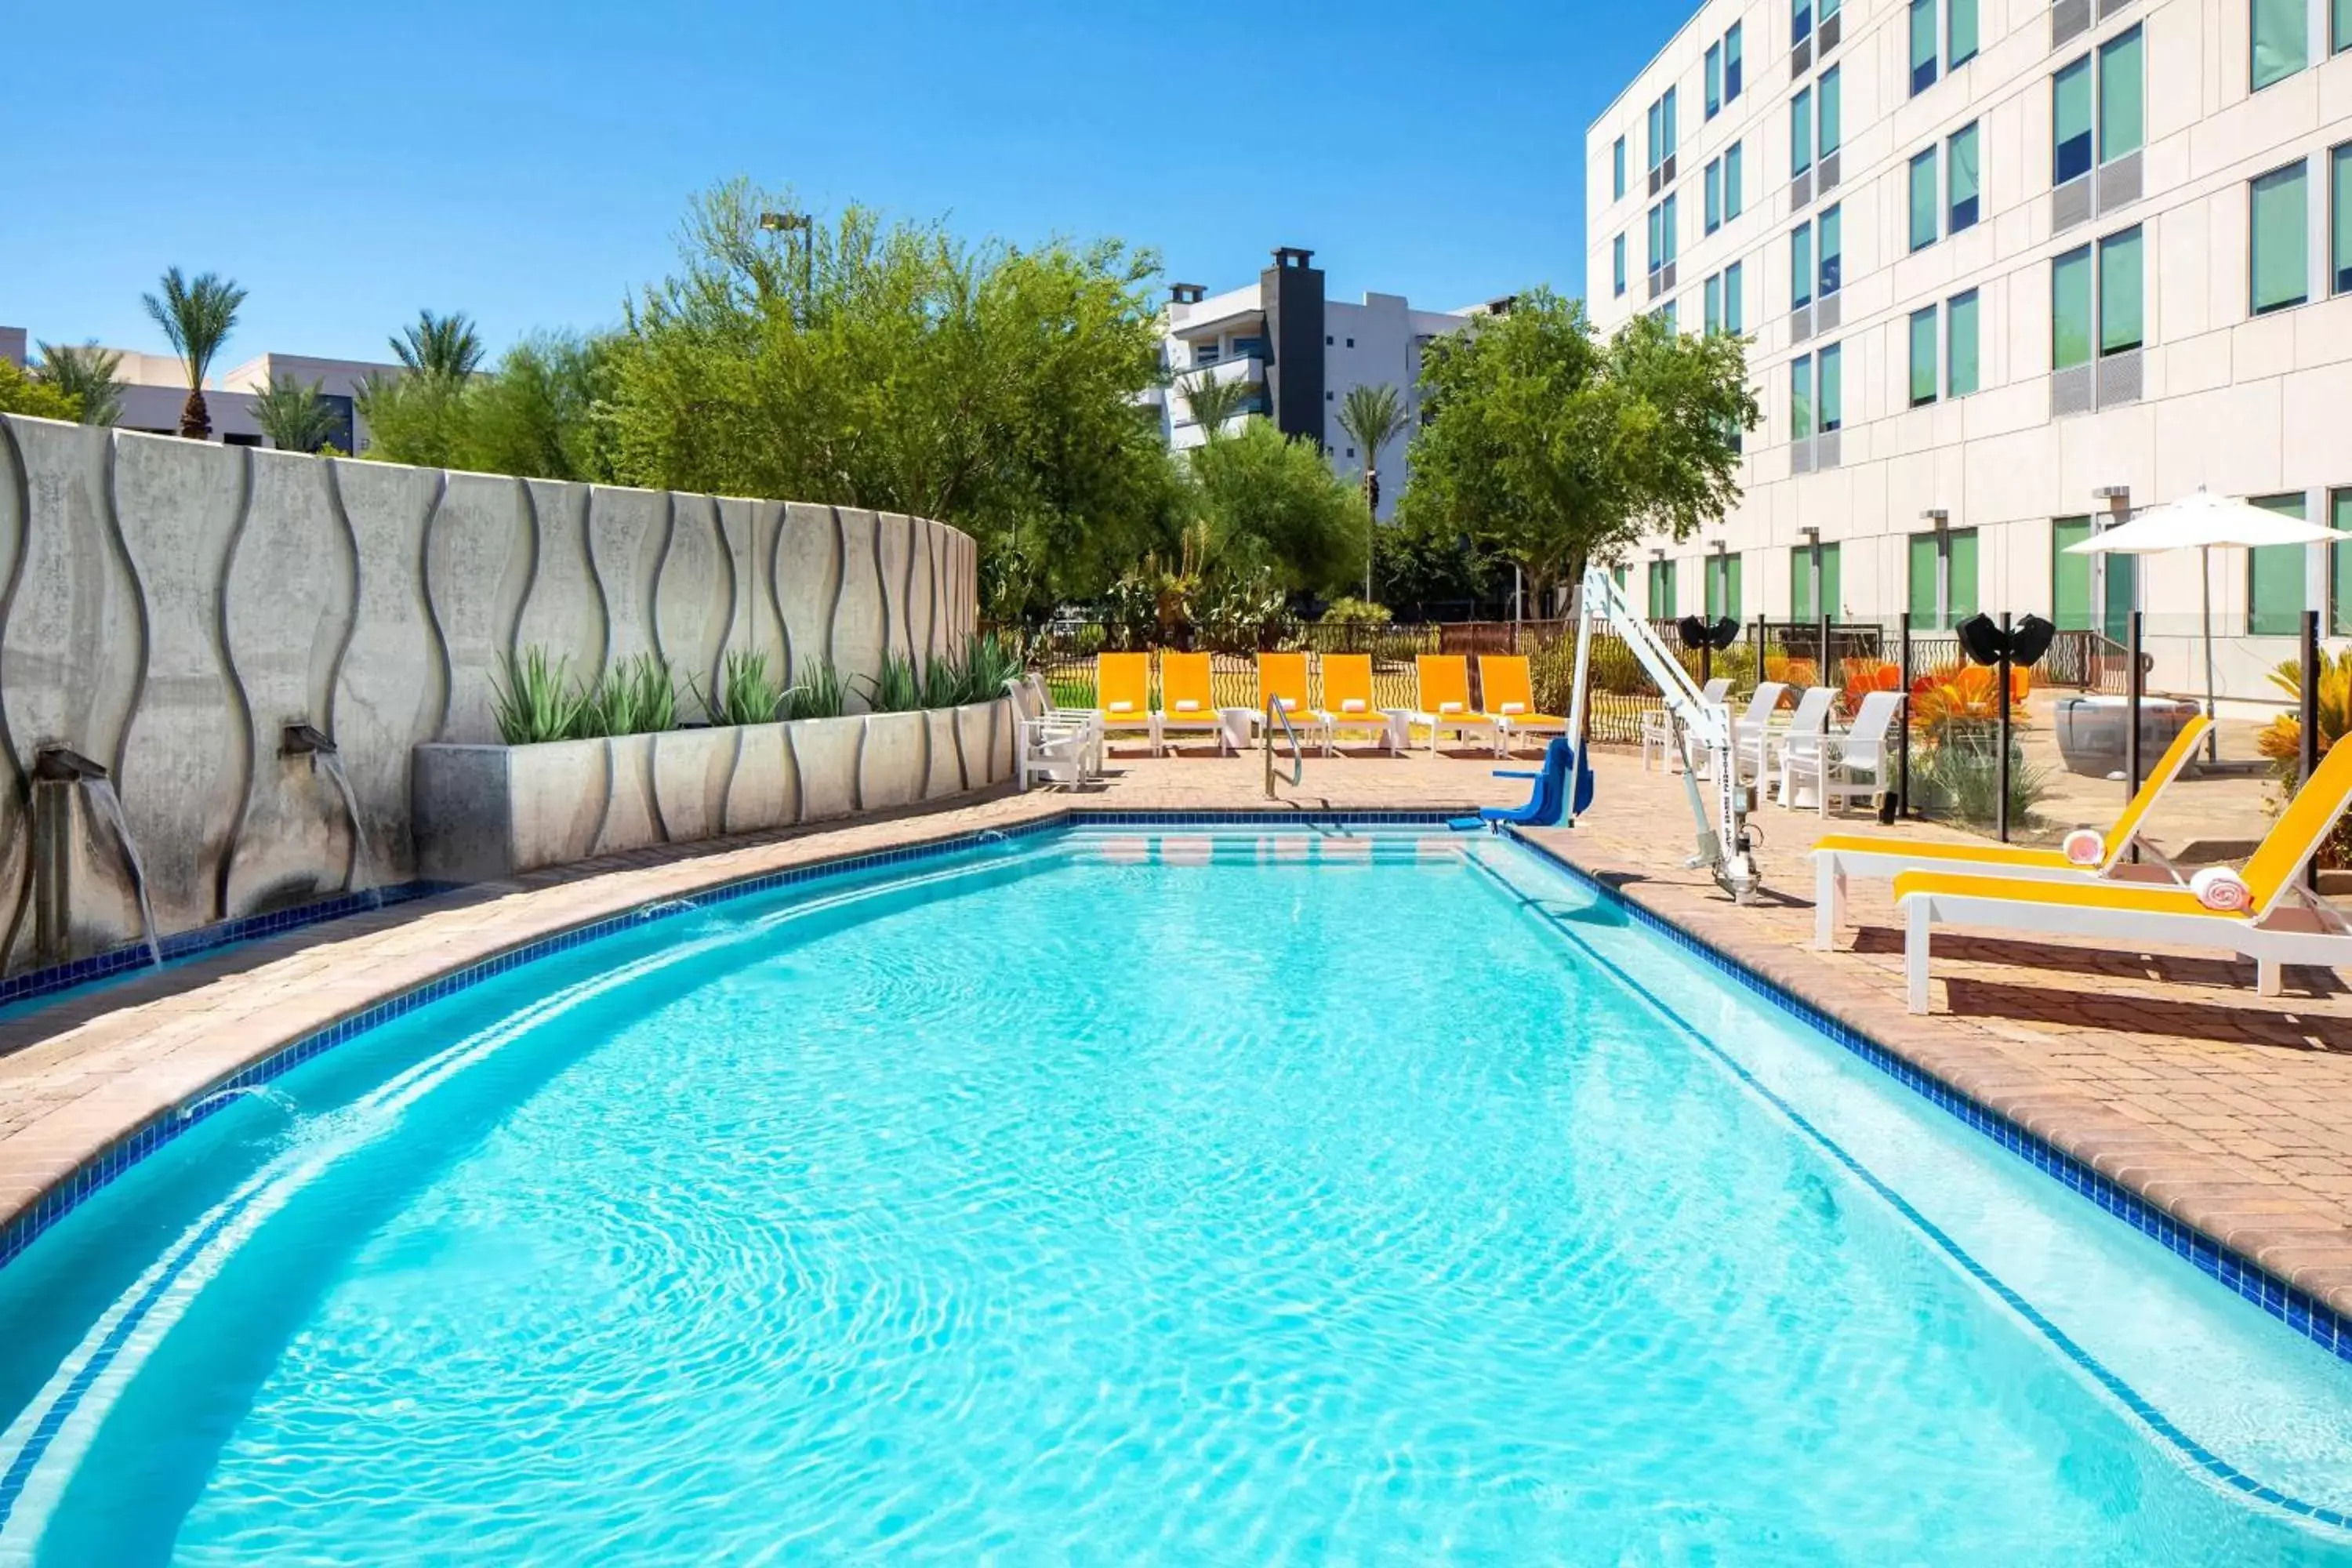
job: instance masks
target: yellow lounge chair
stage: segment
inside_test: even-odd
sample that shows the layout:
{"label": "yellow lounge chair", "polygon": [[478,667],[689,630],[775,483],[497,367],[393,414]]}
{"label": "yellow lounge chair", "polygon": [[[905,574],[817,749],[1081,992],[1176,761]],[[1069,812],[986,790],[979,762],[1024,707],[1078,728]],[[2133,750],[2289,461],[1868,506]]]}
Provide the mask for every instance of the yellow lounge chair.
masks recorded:
{"label": "yellow lounge chair", "polygon": [[1150,655],[1142,653],[1103,653],[1097,656],[1096,669],[1097,694],[1105,731],[1151,731],[1150,692]]}
{"label": "yellow lounge chair", "polygon": [[1507,754],[1513,751],[1518,735],[1567,735],[1569,723],[1564,717],[1537,711],[1532,693],[1529,662],[1525,656],[1480,655],[1478,660],[1481,697],[1484,707],[1496,718],[1497,753]]}
{"label": "yellow lounge chair", "polygon": [[1219,731],[1223,722],[1213,695],[1211,654],[1204,653],[1180,653],[1164,650],[1160,654],[1161,704],[1150,716],[1151,746],[1155,756],[1164,752],[1167,734],[1171,731]]}
{"label": "yellow lounge chair", "polygon": [[1412,721],[1429,727],[1431,750],[1434,752],[1440,736],[1450,732],[1459,738],[1481,735],[1488,745],[1496,745],[1499,731],[1494,716],[1475,708],[1469,700],[1467,658],[1463,656],[1419,655],[1416,659],[1418,709],[1412,714]]}
{"label": "yellow lounge chair", "polygon": [[1302,746],[1318,740],[1327,755],[1332,747],[1328,719],[1309,706],[1308,657],[1303,652],[1282,653],[1260,653],[1257,657],[1257,722],[1264,723],[1270,710],[1278,705]]}
{"label": "yellow lounge chair", "polygon": [[1320,658],[1323,704],[1320,710],[1336,745],[1337,731],[1360,730],[1374,731],[1392,754],[1400,753],[1409,742],[1409,734],[1402,732],[1397,714],[1377,706],[1373,694],[1371,658],[1365,654],[1327,654]]}
{"label": "yellow lounge chair", "polygon": [[[2113,877],[2160,795],[2185,767],[2210,724],[2200,715],[2185,725],[2105,836],[2084,829],[2067,836],[2066,847],[2058,849],[1982,843],[1955,844],[1903,840],[1871,835],[1829,835],[1819,839],[1813,848],[1816,872],[1815,948],[1830,950],[1843,919],[1848,879],[1889,879],[1906,871],[1933,869],[2042,880],[2068,881]],[[2067,854],[2068,847],[2085,854],[2079,860]]]}
{"label": "yellow lounge chair", "polygon": [[2184,886],[2092,879],[2053,882],[1939,871],[1909,871],[1895,878],[1893,893],[1906,918],[1906,1001],[1912,1013],[1929,1012],[1929,957],[1932,928],[1941,923],[2099,939],[2112,944],[2167,943],[2229,951],[2256,960],[2258,994],[2277,995],[2282,965],[2291,963],[2329,967],[2352,966],[2352,925],[2299,886],[2300,874],[2352,801],[2352,742],[2334,745],[2239,873],[2219,866],[2200,870]]}

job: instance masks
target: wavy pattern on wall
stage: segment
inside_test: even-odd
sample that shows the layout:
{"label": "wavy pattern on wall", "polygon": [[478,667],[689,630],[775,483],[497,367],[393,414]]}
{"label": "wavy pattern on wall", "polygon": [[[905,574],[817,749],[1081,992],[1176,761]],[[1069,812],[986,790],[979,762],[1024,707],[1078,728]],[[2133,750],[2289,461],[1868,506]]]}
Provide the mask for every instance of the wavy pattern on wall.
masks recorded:
{"label": "wavy pattern on wall", "polygon": [[[26,780],[37,750],[64,744],[113,769],[164,932],[337,893],[362,872],[392,881],[411,877],[410,748],[424,742],[495,742],[492,689],[505,661],[536,643],[590,678],[616,659],[651,651],[709,691],[731,650],[764,651],[780,677],[806,658],[830,656],[860,695],[886,648],[917,658],[943,649],[974,623],[968,538],[940,523],[839,508],[534,481],[196,443],[0,416],[0,961],[12,972],[33,963]],[[544,808],[584,846],[625,836],[688,838],[732,819],[800,815],[800,759],[784,748],[758,802],[737,739],[685,732],[583,749],[575,788]],[[138,913],[110,843],[86,832],[72,868],[75,953],[113,946],[136,935]],[[329,732],[359,801],[357,835],[337,791],[306,754],[284,755],[285,727],[298,722]],[[960,734],[929,736],[935,778],[983,773]]]}

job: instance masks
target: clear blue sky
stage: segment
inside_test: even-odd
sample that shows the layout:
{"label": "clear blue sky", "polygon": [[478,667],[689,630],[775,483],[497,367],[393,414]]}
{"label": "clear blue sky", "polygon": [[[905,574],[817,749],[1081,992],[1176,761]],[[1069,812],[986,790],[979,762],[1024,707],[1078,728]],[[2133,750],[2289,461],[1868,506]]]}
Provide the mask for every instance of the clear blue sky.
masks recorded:
{"label": "clear blue sky", "polygon": [[1127,5],[1108,0],[803,4],[792,0],[417,0],[379,6],[71,0],[10,8],[11,83],[0,99],[0,324],[164,352],[138,300],[167,264],[227,272],[252,291],[223,366],[262,351],[382,358],[386,334],[422,306],[470,311],[495,346],[535,327],[608,324],[625,295],[668,268],[678,216],[692,192],[735,174],[793,187],[820,212],[853,200],[1013,241],[1113,235],[1160,249],[1171,277],[1225,288],[1250,279],[1276,244],[1312,247],[1340,299],[1374,288],[1446,308],[1538,282],[1581,292],[1582,135],[1587,123],[1688,12],[1580,0]]}

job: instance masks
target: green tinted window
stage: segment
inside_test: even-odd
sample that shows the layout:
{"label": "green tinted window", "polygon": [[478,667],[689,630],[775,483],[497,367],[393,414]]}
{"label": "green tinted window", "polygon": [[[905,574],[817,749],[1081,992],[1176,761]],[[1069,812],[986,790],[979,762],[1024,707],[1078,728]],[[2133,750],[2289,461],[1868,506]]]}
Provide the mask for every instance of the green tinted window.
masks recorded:
{"label": "green tinted window", "polygon": [[1743,210],[1743,158],[1741,143],[1734,142],[1724,153],[1724,210],[1726,220],[1738,217]]}
{"label": "green tinted window", "polygon": [[1812,159],[1812,119],[1811,89],[1797,91],[1790,102],[1791,175],[1801,174],[1810,168]]}
{"label": "green tinted window", "polygon": [[1842,139],[1842,73],[1840,68],[1833,67],[1822,73],[1819,82],[1818,127],[1818,152],[1824,157],[1838,149]]}
{"label": "green tinted window", "polygon": [[1811,224],[1801,224],[1791,232],[1791,249],[1792,306],[1801,306],[1811,302],[1813,276],[1812,230]]}
{"label": "green tinted window", "polygon": [[1708,276],[1705,280],[1703,290],[1703,322],[1705,330],[1710,332],[1719,330],[1722,325],[1722,280],[1719,274]]}
{"label": "green tinted window", "polygon": [[1704,224],[1706,232],[1712,233],[1721,225],[1721,168],[1719,161],[1711,161],[1705,165],[1703,192],[1704,208]]}
{"label": "green tinted window", "polygon": [[2053,181],[2061,184],[2088,173],[2093,163],[2093,88],[2090,57],[2086,56],[2066,66],[2053,78]]}
{"label": "green tinted window", "polygon": [[1935,0],[1913,0],[1909,14],[1909,36],[1910,92],[1915,95],[1933,85],[1937,76],[1937,47]]}
{"label": "green tinted window", "polygon": [[2257,90],[2302,70],[2308,63],[2308,0],[2250,0],[2252,30],[2251,86]]}
{"label": "green tinted window", "polygon": [[1909,247],[1915,251],[1935,243],[1939,235],[1937,180],[1937,151],[1932,147],[1913,157],[1909,164]]}
{"label": "green tinted window", "polygon": [[2254,179],[2251,187],[2251,309],[2255,314],[2304,303],[2308,298],[2306,165],[2299,162]]}
{"label": "green tinted window", "polygon": [[1975,530],[1954,530],[1945,536],[1948,542],[1946,626],[1954,626],[1978,613],[1978,535]]}
{"label": "green tinted window", "polygon": [[1976,224],[1980,214],[1979,153],[1979,130],[1974,122],[1953,133],[1948,140],[1948,232],[1956,233]]}
{"label": "green tinted window", "polygon": [[1979,41],[1978,0],[1948,0],[1948,67],[1955,68],[1977,54]]}
{"label": "green tinted window", "polygon": [[2087,245],[2053,259],[2052,266],[2052,323],[2053,369],[2062,370],[2087,363],[2091,356],[2091,298],[2092,252]]}
{"label": "green tinted window", "polygon": [[2110,162],[2141,148],[2145,139],[2143,37],[2140,28],[2136,27],[2098,50],[2098,158],[2101,163]]}
{"label": "green tinted window", "polygon": [[[2330,281],[2331,292],[2342,293],[2352,289],[2352,143],[2334,149],[2331,154],[2331,180]],[[2352,0],[2343,0],[2346,5],[2352,5]]]}
{"label": "green tinted window", "polygon": [[[2329,635],[2338,637],[2352,636],[2352,541],[2329,546],[2331,616]],[[2352,534],[2352,489],[2336,489],[2330,494],[2330,526],[2338,533]]]}
{"label": "green tinted window", "polygon": [[1824,298],[1837,291],[1842,280],[1842,205],[1832,205],[1822,212],[1817,222],[1819,248],[1818,291]]}
{"label": "green tinted window", "polygon": [[1735,262],[1726,268],[1724,275],[1725,329],[1735,335],[1744,332],[1744,310],[1742,294],[1743,264]]}
{"label": "green tinted window", "polygon": [[1612,179],[1613,199],[1622,198],[1625,193],[1626,170],[1625,142],[1622,136],[1614,140],[1612,150]]}
{"label": "green tinted window", "polygon": [[1626,286],[1626,242],[1624,235],[1621,234],[1613,237],[1612,251],[1613,289],[1615,294],[1621,295],[1624,293]]}
{"label": "green tinted window", "polygon": [[1934,629],[1939,626],[1938,536],[1933,533],[1915,534],[1908,539],[1908,606],[1916,628]]}
{"label": "green tinted window", "polygon": [[[2305,547],[2294,545],[2257,547],[2247,552],[2249,577],[2248,634],[2254,636],[2295,636],[2305,604]],[[2252,505],[2299,519],[2305,517],[2305,499],[2301,492],[2251,498]]]}
{"label": "green tinted window", "polygon": [[2143,294],[2142,231],[2137,226],[2121,234],[2103,238],[2099,243],[2099,284],[2100,352],[2103,355],[2137,348],[2143,342]]}
{"label": "green tinted window", "polygon": [[2088,516],[2054,520],[2053,526],[2053,620],[2060,630],[2089,630],[2095,625],[2095,606],[2092,602],[2092,560],[2089,556],[2068,553],[2069,547],[2090,538],[2092,529]]}
{"label": "green tinted window", "polygon": [[1936,401],[1937,387],[1937,310],[1932,306],[1912,313],[1909,319],[1909,403],[1915,406]]}
{"label": "green tinted window", "polygon": [[1820,429],[1825,433],[1842,428],[1842,345],[1832,345],[1821,350],[1819,356],[1819,384],[1818,411]]}
{"label": "green tinted window", "polygon": [[1961,397],[1978,391],[1979,384],[1979,297],[1974,289],[1950,299],[1946,307],[1947,332],[1948,396]]}
{"label": "green tinted window", "polygon": [[1742,619],[1741,591],[1741,557],[1730,553],[1709,556],[1706,563],[1706,616],[1711,620],[1727,617],[1736,620]]}
{"label": "green tinted window", "polygon": [[1790,363],[1790,417],[1792,440],[1809,439],[1813,432],[1812,380],[1812,363],[1810,356],[1799,356]]}

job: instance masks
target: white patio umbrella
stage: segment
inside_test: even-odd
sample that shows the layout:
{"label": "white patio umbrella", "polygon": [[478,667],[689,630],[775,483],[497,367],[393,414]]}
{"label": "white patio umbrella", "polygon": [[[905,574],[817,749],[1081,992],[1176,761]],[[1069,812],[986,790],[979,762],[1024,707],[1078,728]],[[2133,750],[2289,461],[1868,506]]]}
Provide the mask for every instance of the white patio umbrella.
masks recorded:
{"label": "white patio umbrella", "polygon": [[2151,555],[2192,547],[2200,550],[2207,719],[2212,719],[2215,709],[2211,620],[2210,552],[2216,546],[2249,548],[2326,542],[2336,536],[2331,529],[2249,504],[2242,499],[2212,495],[2201,486],[2193,495],[2143,510],[2127,521],[2066,548],[2070,553]]}

